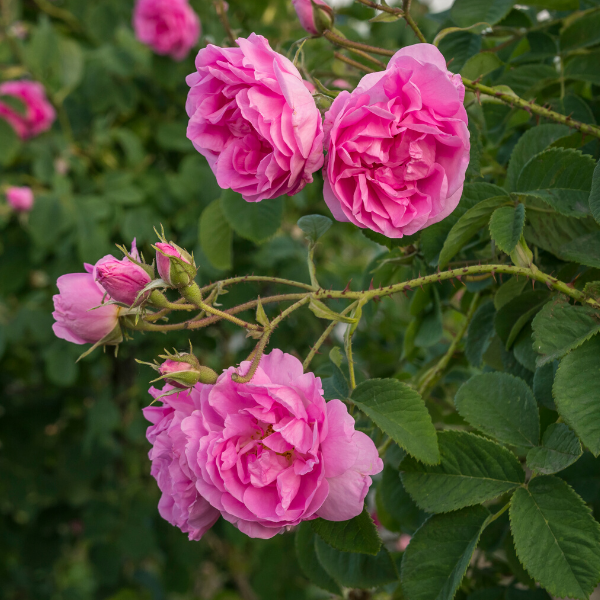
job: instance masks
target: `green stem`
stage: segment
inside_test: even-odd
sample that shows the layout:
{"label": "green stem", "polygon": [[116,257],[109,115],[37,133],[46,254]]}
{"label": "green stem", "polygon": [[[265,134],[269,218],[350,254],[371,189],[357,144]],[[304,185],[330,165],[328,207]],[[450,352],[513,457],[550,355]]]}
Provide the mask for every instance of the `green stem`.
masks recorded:
{"label": "green stem", "polygon": [[466,332],[476,310],[480,294],[476,293],[473,298],[463,323],[450,344],[448,349],[435,366],[426,373],[418,388],[418,392],[422,396],[437,383],[453,356],[459,344]]}
{"label": "green stem", "polygon": [[391,57],[396,53],[393,51],[349,40],[338,35],[329,30],[325,30],[322,35],[331,42],[339,46],[351,49],[355,49],[370,53]]}
{"label": "green stem", "polygon": [[402,9],[376,3],[371,0],[355,0],[355,1],[372,8],[377,10],[401,17],[403,17],[404,13]]}
{"label": "green stem", "polygon": [[426,39],[420,30],[418,26],[411,16],[410,11],[411,0],[404,0],[403,3],[404,18],[415,34],[419,41],[423,43],[427,43]]}
{"label": "green stem", "polygon": [[334,57],[343,62],[355,68],[368,74],[370,73],[374,73],[375,71],[359,62],[347,57],[339,52],[334,52]]}
{"label": "green stem", "polygon": [[318,289],[320,288],[316,275],[316,269],[314,261],[314,257],[315,245],[311,243],[309,247],[307,261],[309,273],[310,281],[313,288]]}
{"label": "green stem", "polygon": [[201,292],[205,293],[211,290],[216,286],[220,284],[223,287],[225,287],[239,283],[250,282],[261,282],[286,285],[292,286],[310,291],[314,291],[316,289],[311,285],[286,279],[274,277],[247,275],[246,276],[236,277],[223,280],[219,282],[212,283],[201,288]]}
{"label": "green stem", "polygon": [[462,79],[466,88],[478,94],[482,94],[493,97],[512,107],[519,107],[529,112],[576,129],[584,134],[593,136],[600,139],[600,128],[596,127],[574,120],[570,116],[566,116],[538,105],[532,102],[529,102],[519,97],[473,81],[464,77]]}

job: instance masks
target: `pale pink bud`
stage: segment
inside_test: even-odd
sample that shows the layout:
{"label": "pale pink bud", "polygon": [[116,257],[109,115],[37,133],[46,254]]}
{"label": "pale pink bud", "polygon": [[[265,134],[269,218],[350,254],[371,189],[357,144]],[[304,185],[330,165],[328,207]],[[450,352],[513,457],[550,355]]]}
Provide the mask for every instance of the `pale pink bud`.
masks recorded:
{"label": "pale pink bud", "polygon": [[167,359],[159,367],[160,376],[164,376],[166,382],[178,388],[183,389],[192,387],[198,383],[214,384],[219,376],[210,368],[201,365],[193,354],[182,354],[178,360]]}
{"label": "pale pink bud", "polygon": [[25,186],[23,187],[17,187],[13,186],[8,188],[6,192],[6,197],[9,204],[14,210],[21,212],[27,212],[32,209],[34,202],[34,196],[31,188]]}
{"label": "pale pink bud", "polygon": [[327,3],[322,0],[291,0],[296,12],[301,25],[307,32],[313,35],[320,35],[326,29],[330,29],[333,25],[333,10]]}
{"label": "pale pink bud", "polygon": [[[113,299],[129,306],[134,304],[139,294],[146,285],[152,281],[152,279],[145,269],[126,258],[119,260],[109,255],[100,260],[96,265],[94,273],[96,280]],[[150,293],[148,290],[139,300],[144,300]]]}
{"label": "pale pink bud", "polygon": [[196,270],[193,264],[192,257],[186,252],[174,244],[163,242],[155,244],[156,251],[156,260],[157,268],[160,278],[169,285],[175,287],[181,287],[187,285],[192,282],[196,274]]}

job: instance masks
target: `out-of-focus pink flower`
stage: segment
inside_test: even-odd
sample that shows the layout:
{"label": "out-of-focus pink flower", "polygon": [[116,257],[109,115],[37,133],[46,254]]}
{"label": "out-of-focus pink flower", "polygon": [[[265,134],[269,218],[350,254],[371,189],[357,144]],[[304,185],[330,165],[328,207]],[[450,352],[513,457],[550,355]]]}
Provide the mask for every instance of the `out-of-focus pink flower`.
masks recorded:
{"label": "out-of-focus pink flower", "polygon": [[106,295],[105,290],[93,278],[94,265],[85,264],[86,273],[74,273],[64,275],[58,278],[57,285],[60,293],[53,296],[55,310],[52,315],[56,321],[53,325],[53,329],[56,336],[76,344],[95,343],[101,340],[116,329],[118,322],[118,316],[121,309],[116,305],[108,305],[90,310],[100,305]]}
{"label": "out-of-focus pink flower", "polygon": [[182,60],[187,56],[190,50],[198,41],[201,31],[201,25],[198,17],[186,0],[137,0],[133,15],[133,24],[136,36],[141,42],[152,47],[157,54],[164,55],[169,55],[176,60]]}
{"label": "out-of-focus pink flower", "polygon": [[401,534],[396,544],[396,547],[399,552],[401,552],[405,551],[409,544],[412,538],[412,536],[407,534]]}
{"label": "out-of-focus pink flower", "polygon": [[[56,114],[54,109],[47,99],[44,88],[41,83],[25,80],[9,81],[0,84],[0,118],[4,118],[14,129],[18,136],[23,139],[31,138],[49,129],[56,118]],[[24,106],[24,114],[2,101],[2,96],[13,96],[22,102]]]}
{"label": "out-of-focus pink flower", "polygon": [[[153,424],[147,430],[147,439],[153,445],[148,455],[152,463],[151,474],[155,478],[162,493],[158,506],[160,515],[170,523],[188,534],[190,540],[198,540],[216,522],[220,513],[201,496],[195,485],[195,477],[187,462],[185,448],[187,440],[181,429],[181,421],[191,415],[194,410],[201,408],[201,399],[207,396],[212,386],[197,383],[193,394],[182,392],[161,398],[163,406],[150,406],[142,410],[145,418]],[[152,388],[149,392],[156,398],[162,393]]]}
{"label": "out-of-focus pink flower", "polygon": [[332,86],[339,89],[350,90],[352,89],[352,85],[347,81],[343,79],[337,79],[332,82]]}
{"label": "out-of-focus pink flower", "polygon": [[25,186],[21,187],[12,186],[7,189],[6,193],[6,197],[9,204],[13,209],[19,212],[27,212],[32,209],[34,202],[34,197],[33,192],[30,187]]}
{"label": "out-of-focus pink flower", "polygon": [[463,105],[464,89],[461,78],[447,71],[445,60],[437,48],[429,44],[418,44],[401,49],[392,57],[385,71],[366,75],[352,93],[342,91],[334,101],[325,118],[326,148],[328,152],[324,172],[324,198],[335,218],[340,221],[349,221],[362,228],[367,228],[391,238],[400,238],[414,233],[445,218],[456,208],[462,193],[470,149],[467,115]]}
{"label": "out-of-focus pink flower", "polygon": [[197,72],[188,76],[187,82],[191,89],[188,96],[186,106],[189,122],[187,136],[202,155],[206,157],[220,187],[224,189],[230,188],[242,195],[246,201],[255,202],[285,194],[292,195],[300,191],[323,164],[323,135],[321,117],[311,93],[307,90],[298,71],[291,61],[271,49],[266,39],[252,33],[248,39],[238,38],[238,48],[221,48],[210,45],[200,51],[196,59]]}
{"label": "out-of-focus pink flower", "polygon": [[333,25],[333,10],[327,3],[322,0],[291,0],[301,25],[307,32],[313,35],[319,35],[324,29],[329,28]]}
{"label": "out-of-focus pink flower", "polygon": [[[119,260],[111,255],[107,255],[96,263],[94,271],[94,278],[114,300],[132,306],[141,291],[152,279],[145,269],[126,258]],[[134,239],[130,253],[133,258],[139,261],[139,257]],[[144,300],[150,294],[149,290],[139,300]]]}
{"label": "out-of-focus pink flower", "polygon": [[[270,354],[262,357],[259,368],[249,384],[234,383],[231,376],[237,371],[233,367],[224,372],[208,393],[197,387],[189,392],[197,408],[180,423],[186,439],[186,457],[199,493],[230,522],[251,537],[268,538],[304,520],[320,517],[336,522],[351,519],[363,510],[364,500],[371,484],[371,475],[381,472],[383,464],[371,439],[363,433],[354,430],[354,421],[343,402],[334,399],[325,404],[320,380],[311,373],[303,373],[302,364],[297,358],[274,349]],[[245,361],[238,370],[245,373],[251,364]]]}

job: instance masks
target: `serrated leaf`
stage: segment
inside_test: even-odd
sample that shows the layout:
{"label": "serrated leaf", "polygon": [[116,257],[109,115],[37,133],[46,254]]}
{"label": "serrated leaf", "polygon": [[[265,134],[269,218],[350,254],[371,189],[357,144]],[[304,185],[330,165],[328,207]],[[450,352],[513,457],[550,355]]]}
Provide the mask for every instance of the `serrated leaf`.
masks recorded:
{"label": "serrated leaf", "polygon": [[310,522],[316,534],[332,547],[345,552],[354,552],[377,555],[380,549],[382,543],[373,520],[365,508],[364,508],[361,514],[349,520],[337,522],[329,521],[319,518]]}
{"label": "serrated leaf", "polygon": [[221,200],[222,213],[233,230],[242,237],[258,244],[264,242],[275,234],[280,226],[283,213],[284,201],[283,197],[264,200],[260,202],[246,202],[241,195],[231,190],[224,190]]}
{"label": "serrated leaf", "polygon": [[200,217],[199,226],[199,241],[203,251],[207,258],[214,267],[220,269],[227,270],[232,268],[232,231],[223,213],[220,200],[215,200],[205,208]]}
{"label": "serrated leaf", "polygon": [[600,526],[592,516],[590,510],[579,496],[562,480],[552,476],[540,476],[530,481],[527,488],[519,488],[512,497],[510,509],[510,520],[516,553],[530,575],[554,596],[586,600],[600,580]]}
{"label": "serrated leaf", "polygon": [[356,323],[357,319],[340,314],[335,312],[322,302],[316,299],[311,297],[309,304],[309,309],[318,317],[324,319],[352,324]]}
{"label": "serrated leaf", "polygon": [[481,506],[475,506],[451,513],[432,516],[420,527],[411,540],[403,556],[401,570],[402,589],[407,600],[452,600],[463,578],[479,540],[481,533],[490,514],[488,510]]}
{"label": "serrated leaf", "polygon": [[478,23],[471,27],[465,28],[446,28],[439,33],[434,41],[439,48],[446,60],[450,71],[457,74],[470,57],[479,53],[482,46],[482,36],[477,34],[487,27],[487,24]]}
{"label": "serrated leaf", "polygon": [[502,207],[495,210],[491,217],[489,225],[491,235],[499,249],[508,254],[512,253],[516,247],[521,237],[523,231],[525,220],[525,208],[523,204],[519,204],[515,207]]}
{"label": "serrated leaf", "polygon": [[596,456],[600,455],[600,387],[598,383],[598,376],[600,372],[600,337],[595,337],[566,355],[560,363],[553,385],[553,394],[558,411],[565,421],[575,432],[583,443]]}
{"label": "serrated leaf", "polygon": [[337,347],[335,347],[330,351],[329,356],[333,372],[332,376],[327,378],[322,379],[323,392],[325,400],[340,399],[346,399],[349,394],[349,386],[346,377],[341,368],[343,357],[341,350]]}
{"label": "serrated leaf", "polygon": [[298,227],[304,232],[306,237],[312,244],[316,243],[318,239],[328,231],[332,224],[332,220],[327,217],[322,215],[315,214],[301,217],[297,223]]}
{"label": "serrated leaf", "polygon": [[564,246],[561,251],[561,257],[567,260],[591,267],[600,268],[600,232],[595,231],[574,239]]}
{"label": "serrated leaf", "polygon": [[481,0],[456,0],[451,9],[451,16],[453,21],[459,26],[464,27],[472,25],[479,22],[484,22],[492,25],[496,23],[509,13],[513,6],[515,0],[489,0],[485,2],[481,2]]}
{"label": "serrated leaf", "polygon": [[494,316],[496,311],[493,302],[489,301],[479,306],[468,326],[467,337],[465,347],[465,354],[470,363],[474,366],[479,367],[483,360],[483,356],[488,348],[495,333],[494,324]]}
{"label": "serrated leaf", "polygon": [[496,498],[522,484],[524,480],[524,472],[515,456],[501,445],[470,433],[459,431],[443,431],[438,433],[441,463],[435,466],[427,466],[410,457],[405,458],[400,467],[402,479],[405,488],[419,507],[428,512],[448,512]]}
{"label": "serrated leaf", "polygon": [[537,359],[537,366],[540,367],[549,362],[559,359],[572,350],[578,347],[600,331],[600,313],[588,306],[573,306],[563,299],[546,304],[535,317],[532,323],[535,348],[538,353],[545,355]]}
{"label": "serrated leaf", "polygon": [[510,202],[510,198],[506,195],[489,198],[480,202],[466,212],[451,229],[442,248],[439,258],[439,265],[440,269],[445,268],[450,261],[472,237],[473,237],[487,224],[492,213],[499,207]]}
{"label": "serrated leaf", "polygon": [[590,214],[589,197],[595,163],[591,157],[573,149],[555,148],[550,148],[536,155],[528,161],[521,171],[516,184],[516,191],[526,193],[541,199],[562,215],[574,217],[584,217]]}
{"label": "serrated leaf", "polygon": [[552,474],[560,471],[566,468],[575,462],[582,454],[582,448],[579,440],[572,430],[564,423],[554,423],[549,426],[544,433],[541,446],[531,449],[527,455],[527,467],[539,474]]}
{"label": "serrated leaf", "polygon": [[484,373],[474,376],[459,388],[455,398],[455,404],[459,413],[469,424],[485,434],[493,437],[501,442],[518,446],[537,446],[539,440],[540,428],[538,409],[533,393],[524,381],[507,373]]}
{"label": "serrated leaf", "polygon": [[482,52],[468,59],[460,72],[461,75],[472,80],[475,80],[488,74],[489,73],[502,66],[503,64],[496,54],[488,52]]}
{"label": "serrated leaf", "polygon": [[520,295],[527,284],[528,280],[526,277],[522,276],[519,278],[518,276],[514,276],[500,286],[494,297],[494,305],[497,310],[499,310],[514,298]]}
{"label": "serrated leaf", "polygon": [[494,321],[496,330],[500,338],[505,345],[506,349],[510,348],[520,332],[527,323],[543,306],[547,301],[549,297],[549,292],[545,290],[531,290],[520,295],[514,298],[497,311]]}
{"label": "serrated leaf", "polygon": [[600,160],[596,165],[593,175],[592,182],[591,190],[589,198],[589,204],[591,212],[596,222],[600,224]]}
{"label": "serrated leaf", "polygon": [[340,585],[347,587],[366,589],[383,585],[397,581],[398,575],[395,565],[386,548],[382,547],[376,556],[367,554],[343,552],[335,549],[323,541],[320,537],[316,535],[315,545],[318,558],[320,563],[328,574]]}
{"label": "serrated leaf", "polygon": [[548,363],[543,366],[536,369],[534,374],[533,383],[533,390],[537,403],[551,410],[557,410],[553,398],[552,389],[556,370],[555,365],[557,363]]}
{"label": "serrated leaf", "polygon": [[341,595],[342,593],[341,588],[329,574],[323,569],[317,555],[315,547],[315,542],[316,536],[309,522],[302,522],[296,530],[295,541],[296,557],[304,575],[312,582],[319,587],[334,594]]}
{"label": "serrated leaf", "polygon": [[440,459],[436,432],[424,402],[419,393],[407,385],[395,379],[371,379],[358,385],[352,393],[351,400],[363,412],[386,434],[410,454],[428,464],[437,464]]}

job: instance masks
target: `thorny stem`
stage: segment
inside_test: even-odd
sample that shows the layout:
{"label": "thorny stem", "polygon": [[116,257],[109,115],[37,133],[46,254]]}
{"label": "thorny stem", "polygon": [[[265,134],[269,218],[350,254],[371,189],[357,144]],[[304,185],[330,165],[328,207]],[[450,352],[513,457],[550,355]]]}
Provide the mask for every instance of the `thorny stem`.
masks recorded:
{"label": "thorny stem", "polygon": [[374,73],[375,71],[359,62],[352,59],[338,52],[334,52],[334,57],[343,62],[353,67],[366,73]]}
{"label": "thorny stem", "polygon": [[422,396],[437,383],[453,356],[459,344],[466,332],[476,310],[478,303],[480,294],[476,293],[473,298],[466,315],[466,318],[450,344],[448,349],[436,365],[425,374],[418,388],[418,392]]}
{"label": "thorny stem", "polygon": [[287,285],[311,291],[317,289],[308,284],[303,283],[281,278],[264,276],[256,276],[252,275],[250,276],[243,276],[226,279],[219,282],[212,283],[201,288],[201,292],[204,293],[208,292],[216,286],[220,284],[222,288],[238,283],[251,282],[260,282]]}
{"label": "thorny stem", "polygon": [[324,37],[334,44],[351,49],[356,49],[375,54],[392,57],[395,53],[394,51],[368,45],[363,43],[351,41],[336,34],[329,30],[325,30],[323,33],[323,37]]}
{"label": "thorny stem", "polygon": [[478,94],[482,94],[493,97],[512,107],[518,107],[537,115],[568,126],[577,130],[584,134],[593,136],[600,139],[600,128],[596,127],[574,120],[570,116],[566,116],[533,103],[525,100],[519,97],[473,81],[464,77],[462,79],[466,88]]}
{"label": "thorny stem", "polygon": [[426,39],[413,19],[410,13],[411,0],[403,0],[403,9],[404,13],[403,16],[407,23],[411,28],[421,43],[427,43]]}

